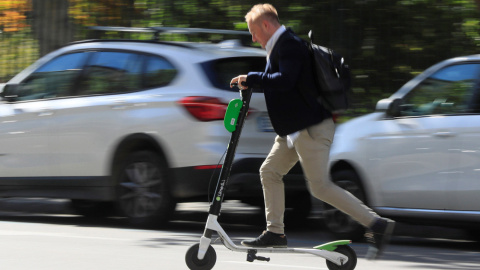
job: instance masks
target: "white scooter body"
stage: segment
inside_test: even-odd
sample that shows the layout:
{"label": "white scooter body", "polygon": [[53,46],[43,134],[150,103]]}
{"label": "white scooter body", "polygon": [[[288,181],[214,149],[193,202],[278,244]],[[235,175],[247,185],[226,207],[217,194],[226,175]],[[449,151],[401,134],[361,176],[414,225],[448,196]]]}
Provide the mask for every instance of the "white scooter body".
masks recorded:
{"label": "white scooter body", "polygon": [[225,116],[224,123],[227,130],[232,133],[224,163],[210,209],[204,233],[200,240],[200,244],[196,244],[189,248],[186,255],[186,263],[190,270],[208,270],[212,269],[216,261],[216,253],[211,245],[213,233],[216,232],[225,246],[232,251],[247,253],[247,261],[252,262],[256,260],[268,261],[271,259],[264,257],[256,256],[257,252],[274,253],[305,253],[315,255],[327,259],[327,267],[331,270],[337,269],[346,270],[352,270],[356,267],[357,258],[354,250],[347,245],[352,242],[349,240],[343,240],[327,243],[310,249],[298,248],[257,248],[238,246],[231,240],[218,222],[218,217],[221,211],[221,206],[225,193],[225,188],[227,184],[236,149],[244,122],[249,108],[249,104],[252,93],[251,89],[241,91],[242,100],[235,99],[230,102]]}

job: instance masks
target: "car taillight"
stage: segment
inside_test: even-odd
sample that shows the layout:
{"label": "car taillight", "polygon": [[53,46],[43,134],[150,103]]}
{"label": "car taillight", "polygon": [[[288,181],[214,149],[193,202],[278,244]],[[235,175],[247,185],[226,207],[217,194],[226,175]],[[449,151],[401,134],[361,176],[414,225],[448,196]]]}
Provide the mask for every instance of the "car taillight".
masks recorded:
{"label": "car taillight", "polygon": [[208,121],[223,120],[226,110],[228,104],[222,103],[219,99],[214,97],[196,96],[189,96],[181,99],[178,103],[184,106],[190,114],[200,121]]}
{"label": "car taillight", "polygon": [[339,115],[335,113],[332,114],[332,119],[334,123],[337,123],[337,118],[338,120]]}
{"label": "car taillight", "polygon": [[[223,120],[225,115],[228,104],[221,102],[220,99],[214,97],[198,96],[188,96],[190,97],[185,97],[178,101],[178,103],[185,107],[188,112],[194,117],[198,120],[206,122],[208,121]],[[253,109],[249,109],[248,115],[251,115],[254,111]]]}

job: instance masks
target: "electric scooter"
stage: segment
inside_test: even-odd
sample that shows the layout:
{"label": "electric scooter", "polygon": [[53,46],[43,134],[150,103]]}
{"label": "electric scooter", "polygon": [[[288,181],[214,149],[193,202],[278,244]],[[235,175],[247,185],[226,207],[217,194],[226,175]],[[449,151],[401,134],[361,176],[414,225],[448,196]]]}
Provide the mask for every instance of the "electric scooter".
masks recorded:
{"label": "electric scooter", "polygon": [[[311,248],[257,248],[238,246],[231,240],[218,221],[225,192],[240,135],[249,109],[249,105],[252,94],[252,89],[241,90],[241,99],[233,99],[228,105],[224,120],[224,125],[227,130],[232,133],[225,158],[216,188],[213,199],[210,205],[209,214],[203,235],[200,239],[200,242],[190,247],[187,252],[185,258],[187,266],[192,270],[209,270],[213,268],[216,262],[216,253],[214,249],[211,245],[213,233],[216,232],[225,247],[233,251],[247,253],[247,261],[252,262],[255,260],[264,261],[270,261],[270,258],[257,256],[257,252],[264,253],[303,253],[315,255],[326,259],[328,269],[354,270],[357,262],[357,257],[355,252],[349,245],[351,240],[343,240],[331,242]],[[231,86],[237,86],[236,83]]]}

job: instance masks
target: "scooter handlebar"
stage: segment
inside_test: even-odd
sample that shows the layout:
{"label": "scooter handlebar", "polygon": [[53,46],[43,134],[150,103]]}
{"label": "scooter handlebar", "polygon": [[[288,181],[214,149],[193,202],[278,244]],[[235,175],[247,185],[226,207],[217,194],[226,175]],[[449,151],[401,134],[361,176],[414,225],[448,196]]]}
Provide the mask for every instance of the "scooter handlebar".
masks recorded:
{"label": "scooter handlebar", "polygon": [[[236,83],[231,83],[231,87],[238,87],[238,82],[234,82]],[[242,81],[241,84],[243,86],[247,86],[245,81]]]}
{"label": "scooter handlebar", "polygon": [[[242,98],[247,96],[247,94],[250,94],[251,95],[252,90],[251,88],[248,88],[244,89],[240,89],[240,94]],[[238,82],[234,82],[236,83],[231,83],[231,87],[238,87]],[[240,83],[244,86],[247,86],[245,81],[243,81]]]}

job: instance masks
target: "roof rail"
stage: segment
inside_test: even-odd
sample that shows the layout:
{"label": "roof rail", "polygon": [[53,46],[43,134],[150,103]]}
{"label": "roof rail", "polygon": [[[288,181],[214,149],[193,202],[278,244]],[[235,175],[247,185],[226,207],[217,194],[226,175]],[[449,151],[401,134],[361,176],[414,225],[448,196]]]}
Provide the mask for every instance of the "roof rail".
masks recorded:
{"label": "roof rail", "polygon": [[127,32],[154,32],[156,31],[151,29],[151,28],[131,27],[124,27],[104,26],[89,26],[88,29],[100,31],[108,31]]}
{"label": "roof rail", "polygon": [[69,45],[86,43],[99,42],[129,42],[144,43],[159,44],[173,46],[187,48],[191,49],[195,48],[185,43],[180,43],[164,41],[148,40],[140,40],[120,39],[88,39],[86,40],[82,40],[70,42]]}
{"label": "roof rail", "polygon": [[185,34],[190,34],[207,33],[211,34],[234,35],[250,35],[249,31],[227,30],[218,29],[196,28],[191,28],[169,27],[148,27],[144,28],[140,27],[122,27],[100,26],[93,26],[87,28],[97,31],[103,31],[126,32],[135,32],[154,33],[154,40],[158,40],[160,34],[164,33]]}

